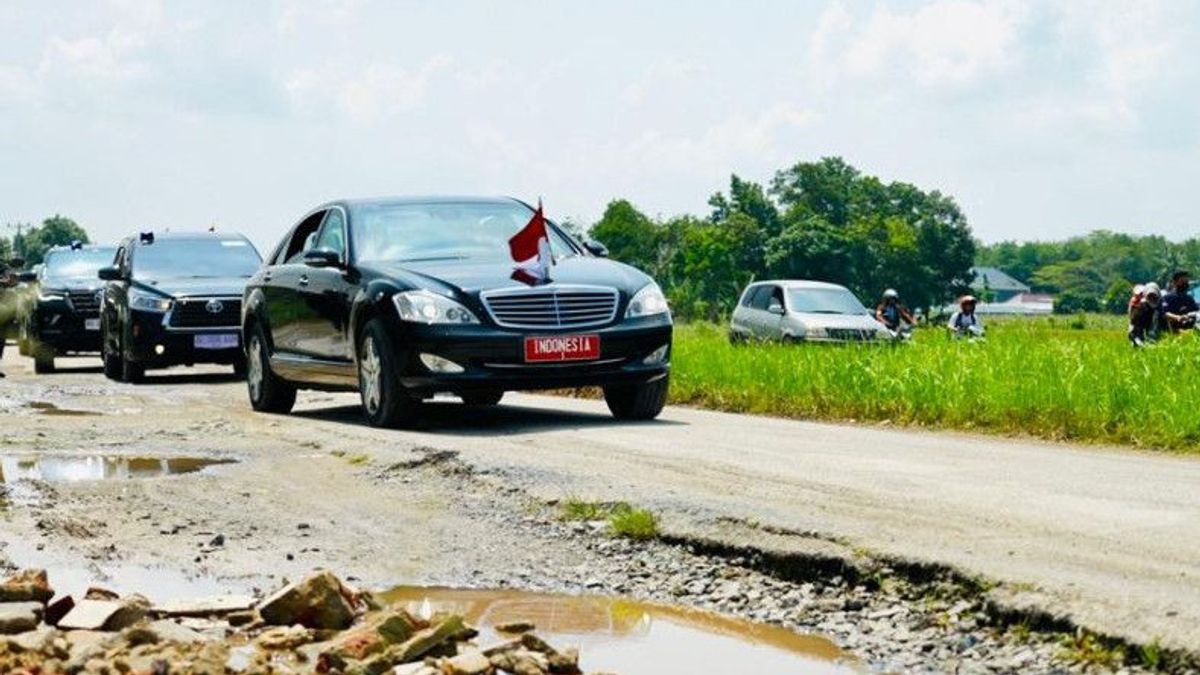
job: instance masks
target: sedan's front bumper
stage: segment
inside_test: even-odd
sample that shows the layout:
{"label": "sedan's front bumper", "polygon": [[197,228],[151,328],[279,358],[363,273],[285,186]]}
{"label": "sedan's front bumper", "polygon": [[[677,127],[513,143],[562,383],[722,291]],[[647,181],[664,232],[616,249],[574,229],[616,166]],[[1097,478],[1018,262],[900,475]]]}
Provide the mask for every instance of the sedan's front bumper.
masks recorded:
{"label": "sedan's front bumper", "polygon": [[[464,393],[488,390],[532,390],[646,382],[661,378],[669,372],[672,326],[669,319],[663,316],[624,321],[609,327],[566,331],[526,332],[483,326],[424,326],[405,324],[397,327],[402,331],[398,343],[405,362],[401,383],[413,394],[424,396],[439,392]],[[527,363],[524,356],[525,338],[549,335],[596,335],[600,341],[600,356],[595,360],[543,363]],[[434,373],[421,362],[421,353],[448,359],[464,369],[462,373]]]}

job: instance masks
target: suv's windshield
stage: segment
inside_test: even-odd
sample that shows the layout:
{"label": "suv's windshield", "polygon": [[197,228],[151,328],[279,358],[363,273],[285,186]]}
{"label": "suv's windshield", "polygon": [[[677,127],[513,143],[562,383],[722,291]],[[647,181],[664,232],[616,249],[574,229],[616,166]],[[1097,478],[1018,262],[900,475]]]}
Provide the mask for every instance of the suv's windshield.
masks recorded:
{"label": "suv's windshield", "polygon": [[137,277],[149,280],[172,278],[240,277],[250,277],[260,265],[261,259],[256,250],[246,240],[215,239],[161,239],[152,244],[136,247],[133,257],[133,272]]}
{"label": "suv's windshield", "polygon": [[[464,203],[379,203],[359,205],[352,210],[355,257],[360,262],[413,262],[466,259],[491,262],[511,261],[508,240],[528,223],[534,212],[520,203]],[[575,247],[552,227],[547,225],[552,252],[557,257],[577,254]]]}
{"label": "suv's windshield", "polygon": [[855,296],[846,289],[788,289],[788,298],[791,311],[806,313],[839,314],[868,314],[867,310]]}
{"label": "suv's windshield", "polygon": [[76,279],[86,278],[90,281],[97,281],[97,271],[102,267],[112,264],[115,252],[114,248],[96,248],[90,249],[52,251],[45,257],[44,282],[50,284]]}

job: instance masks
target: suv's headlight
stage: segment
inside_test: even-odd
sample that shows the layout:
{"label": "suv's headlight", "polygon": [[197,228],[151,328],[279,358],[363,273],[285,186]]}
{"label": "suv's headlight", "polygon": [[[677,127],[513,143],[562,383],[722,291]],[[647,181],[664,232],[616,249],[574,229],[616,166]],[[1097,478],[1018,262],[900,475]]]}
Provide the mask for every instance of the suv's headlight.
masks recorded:
{"label": "suv's headlight", "polygon": [[472,312],[454,300],[428,291],[417,290],[397,293],[392,297],[400,318],[405,321],[432,324],[479,324],[478,320]]}
{"label": "suv's headlight", "polygon": [[165,313],[171,308],[172,304],[171,299],[158,295],[135,290],[129,291],[129,304],[131,308],[143,311]]}
{"label": "suv's headlight", "polygon": [[662,314],[669,314],[669,309],[667,301],[660,288],[656,283],[651,282],[635,293],[630,302],[625,315],[626,319],[651,316]]}
{"label": "suv's headlight", "polygon": [[61,290],[56,290],[44,289],[39,291],[38,297],[38,301],[43,302],[48,302],[61,301],[65,299],[66,292]]}

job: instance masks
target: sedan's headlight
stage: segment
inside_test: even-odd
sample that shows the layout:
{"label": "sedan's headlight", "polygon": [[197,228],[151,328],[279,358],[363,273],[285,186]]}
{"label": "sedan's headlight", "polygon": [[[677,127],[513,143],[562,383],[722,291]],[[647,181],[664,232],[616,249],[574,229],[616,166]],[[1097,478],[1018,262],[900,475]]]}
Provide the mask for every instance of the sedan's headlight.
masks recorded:
{"label": "sedan's headlight", "polygon": [[131,308],[143,311],[164,313],[171,309],[172,303],[171,299],[158,295],[135,290],[131,290],[129,294],[129,305]]}
{"label": "sedan's headlight", "polygon": [[666,299],[661,290],[656,283],[651,282],[635,293],[630,302],[625,315],[627,319],[665,314],[669,314],[669,307]]}
{"label": "sedan's headlight", "polygon": [[417,290],[397,293],[392,297],[401,320],[429,324],[479,324],[478,320],[472,312],[456,301],[429,291]]}

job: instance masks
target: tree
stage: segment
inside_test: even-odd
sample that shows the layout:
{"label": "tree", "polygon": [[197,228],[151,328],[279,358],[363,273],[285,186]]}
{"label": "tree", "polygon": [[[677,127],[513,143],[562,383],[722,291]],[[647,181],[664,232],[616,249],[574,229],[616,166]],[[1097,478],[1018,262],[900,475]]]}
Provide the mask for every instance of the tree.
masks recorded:
{"label": "tree", "polygon": [[612,258],[637,267],[653,274],[661,269],[658,251],[660,244],[660,228],[649,218],[643,214],[624,198],[609,202],[600,220],[589,229],[592,237],[606,246]]}
{"label": "tree", "polygon": [[16,255],[23,257],[30,266],[43,262],[46,253],[51,247],[68,245],[75,241],[89,243],[88,233],[72,219],[57,214],[44,220],[41,226],[31,227],[13,237],[12,246]]}

